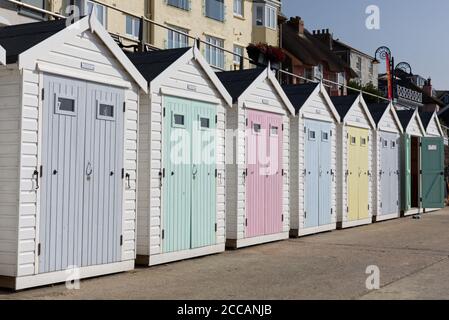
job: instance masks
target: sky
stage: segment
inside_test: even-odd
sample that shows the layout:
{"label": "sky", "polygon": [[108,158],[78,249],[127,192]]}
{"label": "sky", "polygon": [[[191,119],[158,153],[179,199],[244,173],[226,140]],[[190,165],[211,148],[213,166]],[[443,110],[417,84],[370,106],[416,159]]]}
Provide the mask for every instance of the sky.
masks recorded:
{"label": "sky", "polygon": [[[449,89],[449,0],[282,0],[283,12],[287,17],[300,16],[305,22],[305,26],[310,32],[315,29],[330,29],[334,37],[361,51],[373,55],[378,47],[385,46],[390,48],[396,64],[405,60],[411,65],[413,73],[432,78],[433,87],[438,90]],[[379,7],[380,29],[376,30],[369,30],[366,26],[366,21],[369,15],[364,12],[370,4]],[[384,72],[384,67],[380,66],[379,72]]]}

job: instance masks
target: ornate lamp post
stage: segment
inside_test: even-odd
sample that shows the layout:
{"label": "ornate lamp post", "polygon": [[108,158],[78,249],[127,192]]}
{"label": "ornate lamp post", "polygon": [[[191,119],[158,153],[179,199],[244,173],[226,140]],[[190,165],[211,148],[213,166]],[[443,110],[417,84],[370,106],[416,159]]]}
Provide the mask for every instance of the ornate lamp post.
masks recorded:
{"label": "ornate lamp post", "polygon": [[391,51],[388,47],[384,46],[380,46],[376,51],[374,57],[373,63],[375,64],[379,64],[381,62],[378,60],[378,56],[380,60],[385,60],[386,62],[387,75],[388,85],[388,99],[393,100],[394,94],[394,63],[394,59],[392,56]]}

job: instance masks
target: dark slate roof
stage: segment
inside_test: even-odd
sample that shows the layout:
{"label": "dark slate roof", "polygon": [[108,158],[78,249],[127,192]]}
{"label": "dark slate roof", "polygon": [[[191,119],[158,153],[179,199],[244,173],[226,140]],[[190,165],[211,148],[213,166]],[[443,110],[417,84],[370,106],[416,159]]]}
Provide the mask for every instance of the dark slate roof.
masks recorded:
{"label": "dark slate roof", "polygon": [[304,33],[300,35],[290,23],[285,23],[282,28],[283,48],[293,55],[305,65],[315,66],[321,63],[326,64],[331,72],[345,72],[351,75],[351,77],[356,77],[357,75],[350,67],[347,63],[342,60],[319,40],[312,35],[307,29],[304,29]]}
{"label": "dark slate roof", "polygon": [[283,85],[282,88],[286,94],[290,101],[294,107],[297,115],[302,107],[306,101],[317,87],[320,83],[309,83],[305,84],[301,84]]}
{"label": "dark slate roof", "polygon": [[23,24],[3,27],[0,28],[0,44],[6,51],[6,64],[15,63],[18,61],[18,56],[25,51],[31,48],[50,37],[62,30],[66,28],[66,22],[65,18],[60,20],[56,20]]}
{"label": "dark slate roof", "polygon": [[398,110],[397,113],[399,119],[405,131],[412,118],[414,114],[415,110]]}
{"label": "dark slate roof", "polygon": [[368,108],[372,117],[376,124],[377,126],[379,123],[379,122],[387,109],[389,105],[389,103],[385,103],[387,102],[383,103],[376,103],[368,104]]}
{"label": "dark slate roof", "polygon": [[431,120],[434,113],[432,112],[430,112],[420,111],[419,114],[423,125],[426,130],[427,130],[428,125],[429,125]]}
{"label": "dark slate roof", "polygon": [[255,68],[251,69],[235,71],[217,72],[216,74],[226,89],[232,97],[234,104],[243,93],[256,79],[265,69],[263,68]]}
{"label": "dark slate roof", "polygon": [[356,100],[359,96],[360,95],[350,95],[346,96],[337,96],[331,97],[331,99],[342,120],[343,120],[350,109]]}
{"label": "dark slate roof", "polygon": [[138,70],[149,83],[156,78],[160,74],[189,50],[192,48],[187,47],[186,48],[182,48],[163,50],[152,51],[146,52],[130,53],[126,53],[128,57]]}

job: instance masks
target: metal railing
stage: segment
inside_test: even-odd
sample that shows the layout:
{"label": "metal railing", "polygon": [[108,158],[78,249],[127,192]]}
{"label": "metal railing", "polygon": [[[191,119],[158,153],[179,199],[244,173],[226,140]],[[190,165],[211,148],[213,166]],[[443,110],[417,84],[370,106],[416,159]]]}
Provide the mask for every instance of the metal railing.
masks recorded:
{"label": "metal railing", "polygon": [[[158,48],[151,44],[144,41],[144,35],[145,25],[147,22],[151,26],[156,26],[183,36],[190,40],[194,40],[194,45],[200,48],[201,44],[214,48],[221,52],[230,54],[234,57],[239,57],[240,62],[239,67],[242,71],[244,68],[244,60],[254,64],[252,60],[242,55],[210,43],[197,37],[194,37],[189,34],[155,21],[143,15],[139,15],[134,13],[97,0],[89,0],[92,2],[131,17],[139,19],[140,21],[139,37],[137,39],[133,37],[109,31],[109,33],[117,38],[122,47],[132,48],[142,51],[150,49],[151,50],[159,50],[162,48]],[[326,79],[319,79],[317,78],[311,79],[283,70],[278,70],[279,74],[284,74],[295,77],[307,82],[314,82],[316,83],[322,81],[324,85],[328,88],[335,86],[367,95],[385,101],[389,101],[387,98],[370,93],[350,86]],[[68,17],[58,13],[43,9],[15,0],[5,0],[20,7],[23,7],[46,15],[56,19],[64,19]],[[125,45],[121,42],[121,38],[134,44],[136,45]],[[398,104],[405,108],[412,109],[411,107]],[[219,69],[218,67],[214,66],[212,67]]]}

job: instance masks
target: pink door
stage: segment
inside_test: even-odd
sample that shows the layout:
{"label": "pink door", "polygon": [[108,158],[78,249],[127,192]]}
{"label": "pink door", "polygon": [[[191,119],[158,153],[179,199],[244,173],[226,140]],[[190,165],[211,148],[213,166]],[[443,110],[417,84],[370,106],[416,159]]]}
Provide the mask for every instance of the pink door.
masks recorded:
{"label": "pink door", "polygon": [[282,153],[283,150],[282,117],[274,114],[268,114],[267,117],[267,158],[265,162],[266,167],[265,198],[265,234],[274,234],[282,232],[282,194],[283,190],[282,185],[283,180]]}
{"label": "pink door", "polygon": [[248,167],[246,186],[247,200],[246,198],[247,206],[246,237],[253,237],[282,232],[282,160],[282,117],[274,115],[270,113],[254,111],[248,111],[247,136],[246,148],[247,156],[247,169]]}

